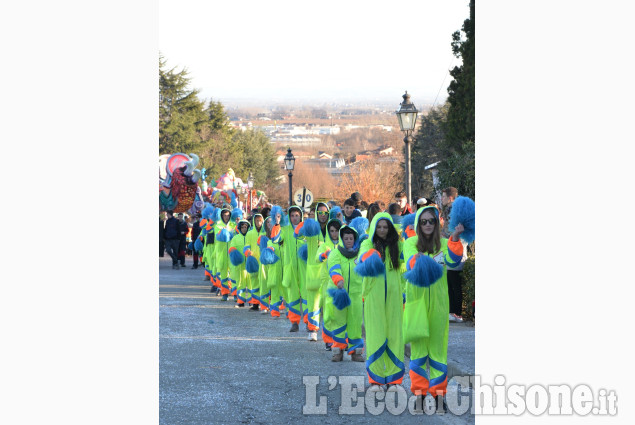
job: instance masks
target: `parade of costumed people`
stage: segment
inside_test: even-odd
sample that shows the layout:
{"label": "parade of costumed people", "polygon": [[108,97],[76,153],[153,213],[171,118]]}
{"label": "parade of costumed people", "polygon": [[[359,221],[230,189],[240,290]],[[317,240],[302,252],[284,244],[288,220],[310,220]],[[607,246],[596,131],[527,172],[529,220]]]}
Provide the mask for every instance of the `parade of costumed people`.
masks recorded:
{"label": "parade of costumed people", "polygon": [[[169,217],[165,223],[160,222],[161,242],[173,261],[173,270],[179,270],[185,263],[182,246],[184,223],[190,222],[188,246],[193,263],[191,272],[209,284],[210,294],[242,311],[261,311],[256,315],[245,312],[266,326],[267,320],[285,317],[291,322],[289,332],[299,332],[302,323],[309,342],[321,341],[332,362],[359,362],[371,392],[401,384],[405,375],[409,376],[411,394],[443,398],[447,391],[448,373],[448,335],[451,319],[447,274],[465,259],[465,247],[474,241],[475,204],[471,198],[455,195],[449,215],[430,196],[417,203],[417,212],[399,216],[399,224],[380,201],[368,204],[368,209],[357,215],[349,197],[340,201],[316,202],[307,209],[293,204],[286,208],[269,203],[264,192],[249,187],[230,168],[209,186],[204,171],[198,170],[199,158],[193,154],[164,155],[160,170],[160,214]],[[405,354],[405,344],[409,344],[410,354]],[[442,237],[445,228],[449,237]],[[178,222],[179,213],[184,221]]]}

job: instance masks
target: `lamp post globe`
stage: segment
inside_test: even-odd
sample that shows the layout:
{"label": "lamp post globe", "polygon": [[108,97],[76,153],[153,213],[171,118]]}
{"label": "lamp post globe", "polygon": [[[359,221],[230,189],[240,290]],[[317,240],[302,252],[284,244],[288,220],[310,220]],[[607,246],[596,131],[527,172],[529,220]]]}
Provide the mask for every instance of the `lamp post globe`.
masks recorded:
{"label": "lamp post globe", "polygon": [[414,140],[412,133],[415,129],[418,112],[415,106],[410,100],[410,96],[407,92],[402,96],[403,100],[400,104],[400,108],[396,113],[401,131],[405,133],[404,142],[406,144],[405,157],[406,192],[407,194],[408,204],[412,206],[411,189],[411,169],[410,148],[411,144]]}

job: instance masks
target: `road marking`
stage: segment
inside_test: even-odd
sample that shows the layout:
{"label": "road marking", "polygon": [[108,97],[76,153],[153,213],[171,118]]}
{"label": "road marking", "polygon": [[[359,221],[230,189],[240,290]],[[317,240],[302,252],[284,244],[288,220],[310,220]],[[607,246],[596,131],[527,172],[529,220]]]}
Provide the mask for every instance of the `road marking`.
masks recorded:
{"label": "road marking", "polygon": [[221,340],[244,341],[248,341],[277,342],[281,342],[295,340],[305,340],[305,337],[284,337],[262,338],[235,337],[197,336],[176,336],[160,335],[160,338],[169,339],[202,339]]}

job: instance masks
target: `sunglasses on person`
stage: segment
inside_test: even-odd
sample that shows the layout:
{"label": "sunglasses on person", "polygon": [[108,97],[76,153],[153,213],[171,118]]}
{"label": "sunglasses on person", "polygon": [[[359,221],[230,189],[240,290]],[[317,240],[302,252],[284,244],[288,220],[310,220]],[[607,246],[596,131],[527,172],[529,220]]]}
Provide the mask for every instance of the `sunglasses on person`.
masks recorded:
{"label": "sunglasses on person", "polygon": [[317,214],[320,215],[325,215],[329,214],[328,211],[317,211]]}
{"label": "sunglasses on person", "polygon": [[436,223],[436,218],[432,218],[430,219],[421,219],[419,223],[421,224],[419,225],[424,225],[424,226],[428,224],[428,223],[431,225],[435,225]]}

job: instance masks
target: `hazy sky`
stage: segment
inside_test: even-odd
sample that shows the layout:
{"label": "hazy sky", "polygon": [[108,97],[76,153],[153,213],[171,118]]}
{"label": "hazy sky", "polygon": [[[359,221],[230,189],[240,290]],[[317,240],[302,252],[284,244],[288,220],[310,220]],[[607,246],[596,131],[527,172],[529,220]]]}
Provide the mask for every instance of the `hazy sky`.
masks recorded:
{"label": "hazy sky", "polygon": [[468,0],[412,0],[380,1],[336,0],[309,1],[303,0],[244,1],[159,0],[159,48],[170,67],[187,68],[192,79],[192,86],[201,90],[200,97],[221,100],[247,98],[269,100],[394,100],[396,107],[406,89],[416,104],[433,102],[440,88],[439,101],[447,96],[446,88],[451,79],[447,70],[461,62],[451,54],[451,36],[469,16]]}

